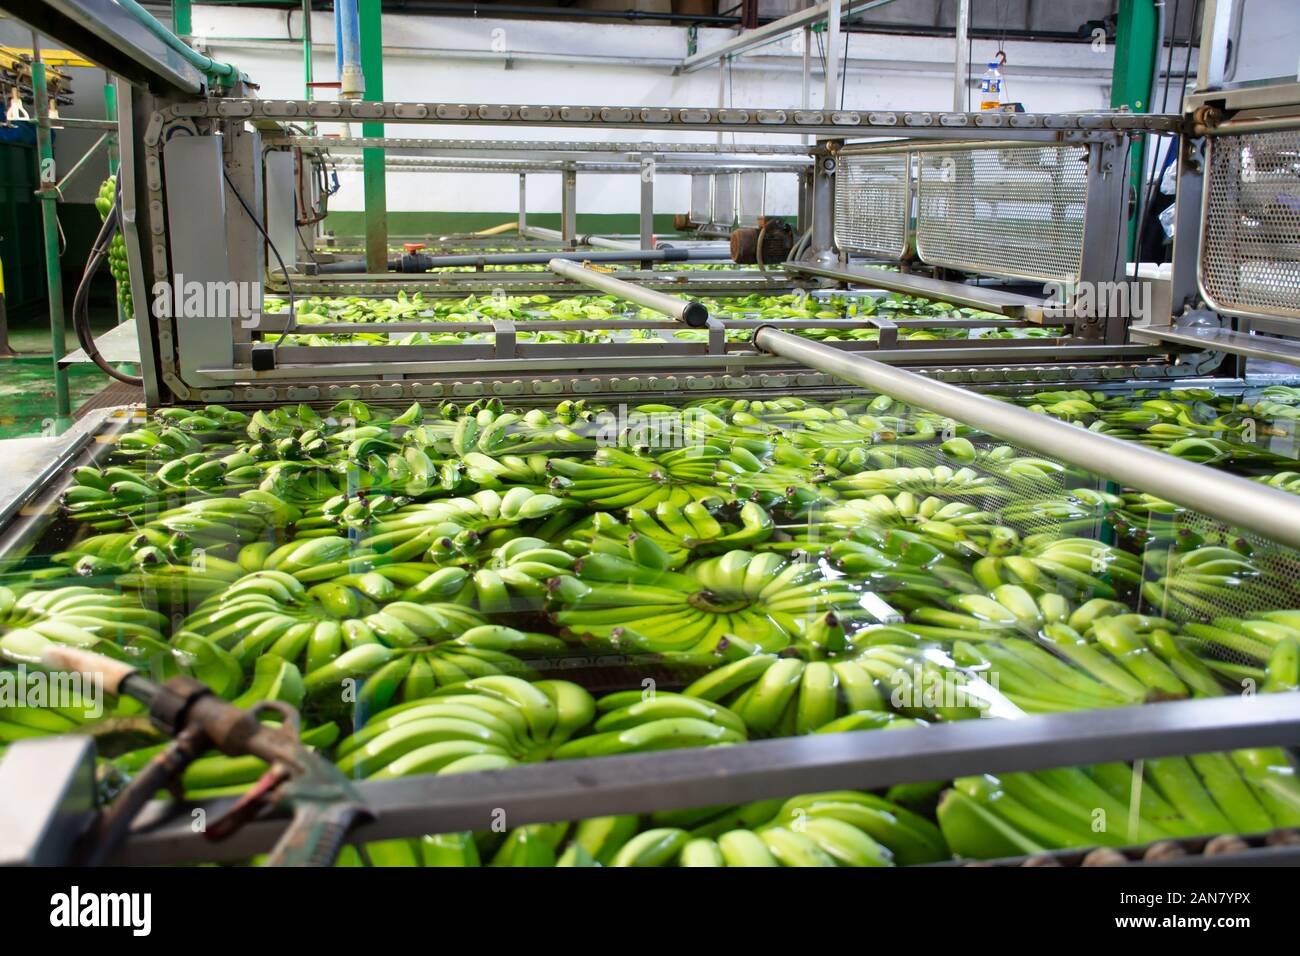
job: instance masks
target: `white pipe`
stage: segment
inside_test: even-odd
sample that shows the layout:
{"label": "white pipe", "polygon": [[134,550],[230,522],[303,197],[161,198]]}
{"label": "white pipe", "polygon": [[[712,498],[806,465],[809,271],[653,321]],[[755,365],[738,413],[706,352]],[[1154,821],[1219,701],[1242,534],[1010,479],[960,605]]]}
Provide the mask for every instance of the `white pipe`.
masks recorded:
{"label": "white pipe", "polygon": [[[504,65],[507,61],[547,63],[604,65],[656,70],[677,65],[678,60],[660,57],[603,56],[598,54],[522,52],[499,53],[488,50],[394,46],[385,46],[382,53],[385,57],[489,62]],[[849,65],[857,74],[894,76],[899,74],[952,80],[952,68],[934,61],[894,60],[850,57]],[[1110,67],[1080,67],[1024,66],[1017,64],[1017,76],[1049,82],[1085,81],[1099,83],[1108,82],[1114,77]],[[793,57],[767,57],[756,55],[735,60],[731,65],[733,71],[771,73],[802,73],[802,63],[783,62]],[[255,40],[213,36],[203,38],[210,49],[274,49],[278,44],[287,52],[300,53],[302,44],[279,39]],[[814,75],[822,69],[815,57],[811,65]],[[321,44],[321,49],[332,50],[332,46]]]}

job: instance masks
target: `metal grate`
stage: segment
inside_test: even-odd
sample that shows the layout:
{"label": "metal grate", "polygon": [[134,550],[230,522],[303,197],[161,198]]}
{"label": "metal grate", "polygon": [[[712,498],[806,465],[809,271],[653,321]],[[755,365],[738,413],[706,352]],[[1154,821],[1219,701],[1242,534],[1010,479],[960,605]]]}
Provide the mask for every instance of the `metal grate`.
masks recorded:
{"label": "metal grate", "polygon": [[1214,308],[1227,313],[1264,317],[1300,318],[1300,130],[1211,137],[1199,272],[1202,291]]}
{"label": "metal grate", "polygon": [[[1213,611],[1213,615],[1204,608],[1191,608],[1174,599],[1167,602],[1165,616],[1181,624],[1190,621],[1204,622],[1217,618],[1242,618],[1262,612],[1300,607],[1300,571],[1297,567],[1294,552],[1256,534],[1231,527],[1217,520],[1195,512],[1184,512],[1175,519],[1177,528],[1210,542],[1236,542],[1238,548],[1248,553],[1250,562],[1260,573],[1240,577],[1236,586],[1196,592],[1197,599]],[[1233,663],[1259,663],[1244,655],[1216,647],[1211,649],[1215,656]],[[1155,615],[1161,611],[1150,602],[1144,600],[1141,611]]]}
{"label": "metal grate", "polygon": [[910,153],[883,154],[842,154],[836,174],[834,235],[836,247],[848,252],[899,260],[906,252],[910,199]]}
{"label": "metal grate", "polygon": [[766,174],[760,171],[742,173],[738,175],[737,196],[737,222],[739,226],[757,227],[760,219],[765,213]]}
{"label": "metal grate", "polygon": [[714,175],[712,212],[711,223],[716,226],[720,226],[729,229],[735,224],[736,206],[737,174],[717,174]]}
{"label": "metal grate", "polygon": [[920,258],[930,264],[995,275],[1067,283],[1078,282],[1082,263],[1088,176],[1088,147],[1082,146],[1016,147],[920,151],[917,218],[917,250]]}
{"label": "metal grate", "polygon": [[691,197],[689,219],[692,224],[699,225],[706,225],[710,222],[712,207],[712,190],[713,176],[705,174],[691,175]]}

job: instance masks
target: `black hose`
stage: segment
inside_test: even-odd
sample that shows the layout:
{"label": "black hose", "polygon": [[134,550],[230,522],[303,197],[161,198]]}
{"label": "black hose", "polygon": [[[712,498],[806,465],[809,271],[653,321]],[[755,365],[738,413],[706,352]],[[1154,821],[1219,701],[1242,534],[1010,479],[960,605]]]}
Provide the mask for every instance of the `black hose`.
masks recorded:
{"label": "black hose", "polygon": [[116,369],[104,359],[98,350],[90,326],[88,305],[90,282],[102,263],[113,235],[120,221],[120,198],[115,187],[115,200],[92,246],[89,258],[75,294],[72,309],[73,323],[79,344],[94,364],[111,377],[125,384],[136,386],[143,386],[143,377],[129,375]]}
{"label": "black hose", "polygon": [[266,229],[246,200],[239,192],[229,174],[223,166],[222,172],[227,185],[238,202],[265,240],[269,249],[283,272],[287,293],[288,316],[285,329],[271,345],[272,352],[277,352],[280,344],[291,334],[297,331],[298,327],[293,286],[290,273],[285,262]]}

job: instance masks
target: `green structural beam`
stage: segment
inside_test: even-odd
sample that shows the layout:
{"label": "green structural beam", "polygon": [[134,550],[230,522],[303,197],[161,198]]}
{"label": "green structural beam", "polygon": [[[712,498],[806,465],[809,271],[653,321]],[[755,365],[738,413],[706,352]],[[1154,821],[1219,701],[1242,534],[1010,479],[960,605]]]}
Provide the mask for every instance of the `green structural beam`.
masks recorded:
{"label": "green structural beam", "polygon": [[[1117,21],[1111,99],[1111,108],[1125,107],[1134,112],[1151,112],[1152,104],[1148,102],[1152,89],[1157,57],[1157,45],[1162,39],[1157,37],[1158,21],[1154,0],[1120,0]],[[1142,188],[1146,158],[1146,138],[1130,146],[1130,181]],[[1128,234],[1128,256],[1131,261],[1136,253],[1138,224],[1136,204],[1130,219]]]}
{"label": "green structural beam", "polygon": [[187,38],[193,35],[192,16],[192,7],[191,0],[172,0],[172,30],[178,37]]}
{"label": "green structural beam", "polygon": [[[387,271],[388,249],[388,231],[386,198],[385,151],[381,148],[368,148],[363,150],[363,173],[367,272],[382,273]],[[380,0],[360,0],[359,9],[360,31],[360,57],[365,86],[364,98],[368,101],[380,101],[384,100],[381,6]],[[362,135],[368,137],[383,137],[384,123],[362,123]]]}
{"label": "green structural beam", "polygon": [[39,50],[34,39],[31,71],[34,103],[37,123],[38,195],[41,201],[43,221],[43,241],[46,265],[51,335],[51,342],[57,416],[52,433],[61,433],[70,423],[71,411],[67,370],[59,365],[64,353],[66,330],[60,262],[60,245],[57,209],[58,193],[55,187],[57,179],[49,120],[48,92],[45,65],[39,59]]}

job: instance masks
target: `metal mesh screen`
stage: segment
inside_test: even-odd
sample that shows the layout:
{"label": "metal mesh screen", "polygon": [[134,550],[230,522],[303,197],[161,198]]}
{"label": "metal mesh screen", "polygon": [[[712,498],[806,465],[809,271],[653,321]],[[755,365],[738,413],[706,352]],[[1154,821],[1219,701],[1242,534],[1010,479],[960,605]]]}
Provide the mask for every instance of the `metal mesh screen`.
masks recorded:
{"label": "metal mesh screen", "polygon": [[[1062,465],[1061,473],[1029,478],[1010,473],[992,460],[982,458],[964,465],[980,475],[992,477],[1005,493],[921,491],[918,498],[933,492],[942,499],[963,501],[996,516],[994,521],[1014,528],[1025,541],[1042,534],[1049,540],[1067,536],[1086,538],[1105,544],[1117,544],[1129,553],[1143,557],[1145,587],[1132,593],[1138,612],[1182,625],[1189,622],[1206,623],[1248,617],[1261,612],[1300,607],[1300,570],[1293,550],[1200,513],[1182,510],[1172,515],[1158,513],[1145,518],[1125,512],[1138,530],[1159,540],[1177,539],[1181,546],[1153,544],[1146,551],[1118,539],[1111,521],[1117,514],[1110,506],[1099,508],[1087,504],[1074,493],[1080,489],[1119,494],[1122,489],[1103,478],[1087,475],[1050,457],[1020,450],[1016,453]],[[1195,567],[1170,572],[1161,562],[1178,559],[1178,551],[1201,545],[1228,547],[1244,556],[1255,571],[1241,574],[1234,585],[1201,588],[1181,576],[1196,573]],[[936,446],[877,446],[873,467],[930,467],[943,463],[955,468],[963,465],[945,458]],[[1196,644],[1198,651],[1235,665],[1260,666],[1260,661],[1240,652],[1203,641],[1184,631],[1179,639]],[[981,450],[1008,443],[981,436],[972,436]]]}
{"label": "metal mesh screen", "polygon": [[852,154],[843,153],[836,173],[834,238],[837,247],[845,251],[894,259],[902,257],[906,250],[910,201],[910,153],[874,154]]}
{"label": "metal mesh screen", "polygon": [[765,213],[766,174],[760,171],[740,173],[738,177],[737,195],[738,199],[737,210],[737,221],[740,226],[756,227],[760,219]]}
{"label": "metal mesh screen", "polygon": [[689,217],[691,223],[698,225],[707,225],[710,221],[712,206],[712,175],[692,175],[691,180],[691,197]]}
{"label": "metal mesh screen", "polygon": [[1228,313],[1300,319],[1300,130],[1211,137],[1199,278],[1208,301]]}
{"label": "metal mesh screen", "polygon": [[712,215],[711,222],[715,225],[729,228],[735,223],[737,174],[719,174],[714,176]]}
{"label": "metal mesh screen", "polygon": [[917,250],[921,259],[931,264],[989,274],[1046,281],[1077,282],[1081,275],[1088,177],[1087,146],[1033,146],[921,151],[918,185]]}

